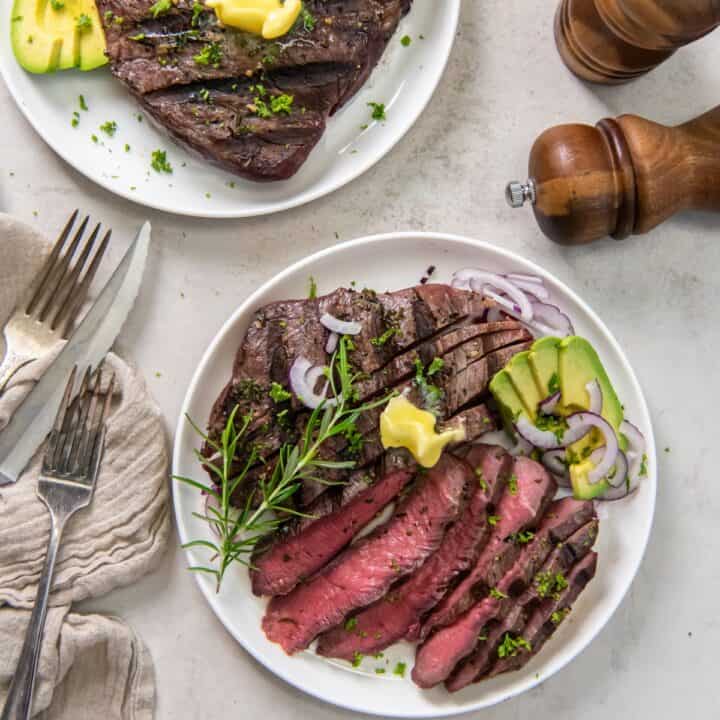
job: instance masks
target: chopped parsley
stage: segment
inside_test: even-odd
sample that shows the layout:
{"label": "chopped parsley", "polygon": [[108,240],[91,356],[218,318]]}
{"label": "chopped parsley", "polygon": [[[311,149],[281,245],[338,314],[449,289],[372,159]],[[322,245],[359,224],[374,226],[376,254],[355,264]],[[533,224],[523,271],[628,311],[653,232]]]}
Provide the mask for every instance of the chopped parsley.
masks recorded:
{"label": "chopped parsley", "polygon": [[174,171],[171,165],[167,160],[166,151],[160,150],[159,149],[152,152],[151,159],[151,166],[157,173],[166,173],[170,174]]}
{"label": "chopped parsley", "polygon": [[210,103],[210,92],[207,88],[203,88],[199,91],[198,92],[198,96],[202,102],[209,103]]}
{"label": "chopped parsley", "polygon": [[75,111],[74,110],[73,115],[71,122],[71,126],[76,129],[79,125],[80,121],[80,117],[79,112]]}
{"label": "chopped parsley", "polygon": [[312,275],[309,279],[309,284],[308,299],[317,299],[317,284],[314,277]]}
{"label": "chopped parsley", "polygon": [[92,20],[89,15],[85,13],[81,13],[76,20],[76,28],[82,33],[86,32],[92,29]]}
{"label": "chopped parsley", "polygon": [[518,492],[518,479],[515,473],[512,473],[508,480],[508,490],[511,495],[515,496]]}
{"label": "chopped parsley", "polygon": [[501,644],[500,645],[497,652],[500,659],[508,657],[515,657],[521,650],[532,651],[531,644],[521,636],[513,638],[510,633],[506,633]]}
{"label": "chopped parsley", "polygon": [[562,573],[553,573],[549,570],[537,574],[535,578],[535,584],[537,595],[543,599],[551,596],[558,599],[562,590],[566,589],[568,585],[567,581]]}
{"label": "chopped parsley", "polygon": [[347,442],[346,453],[351,456],[355,456],[359,455],[363,448],[365,443],[364,436],[357,430],[356,426],[351,425],[344,434],[344,436]]}
{"label": "chopped parsley", "polygon": [[552,415],[538,415],[535,422],[535,425],[539,430],[552,432],[556,437],[559,443],[561,443],[565,432],[568,428],[567,422],[564,418]]}
{"label": "chopped parsley", "polygon": [[141,41],[145,39],[145,34],[143,33],[139,33],[132,36],[128,36],[128,39],[132,41]]}
{"label": "chopped parsley", "polygon": [[272,382],[271,387],[269,394],[270,398],[276,403],[280,403],[292,398],[292,394],[283,388],[280,384],[276,382]]}
{"label": "chopped parsley", "polygon": [[405,47],[411,46],[410,45],[412,41],[410,35],[406,35],[401,38],[401,44]]}
{"label": "chopped parsley", "polygon": [[172,0],[158,0],[149,8],[149,12],[152,14],[153,18],[158,18],[159,16],[168,12],[172,9],[173,5]]}
{"label": "chopped parsley", "polygon": [[193,56],[194,61],[197,65],[210,66],[217,68],[219,67],[223,56],[221,47],[218,43],[213,41],[206,44],[199,53]]}
{"label": "chopped parsley", "polygon": [[345,622],[344,628],[346,631],[351,632],[357,627],[357,622],[358,622],[356,617],[352,617]]}
{"label": "chopped parsley", "polygon": [[363,658],[363,656],[360,652],[356,651],[353,656],[352,665],[352,667],[356,667],[355,668],[359,667],[362,662]]}
{"label": "chopped parsley", "polygon": [[562,623],[562,622],[567,616],[570,612],[570,608],[563,608],[565,609],[558,610],[552,613],[551,618],[551,622],[556,626]]}
{"label": "chopped parsley", "polygon": [[50,0],[50,4],[52,9],[56,11],[62,10],[65,6],[65,4],[64,0]]}
{"label": "chopped parsley", "polygon": [[385,104],[381,103],[373,102],[369,102],[368,105],[372,110],[372,119],[379,121],[384,121],[387,119],[386,112]]}
{"label": "chopped parsley", "polygon": [[204,6],[200,3],[194,1],[192,9],[191,27],[198,27],[199,23],[199,19],[204,10]]}
{"label": "chopped parsley", "polygon": [[518,545],[522,545],[527,544],[532,541],[535,535],[532,531],[519,531],[519,532],[512,534],[509,539],[513,542]]}
{"label": "chopped parsley", "polygon": [[286,94],[282,94],[272,98],[270,105],[272,113],[279,114],[289,115],[291,114],[294,96]]}
{"label": "chopped parsley", "polygon": [[316,26],[316,20],[310,11],[303,7],[301,14],[301,17],[304,30],[308,32],[312,32]]}
{"label": "chopped parsley", "polygon": [[488,492],[488,487],[487,483],[484,478],[483,472],[481,467],[477,467],[475,470],[475,474],[477,478],[480,489],[484,492]]}
{"label": "chopped parsley", "polygon": [[92,134],[91,137],[91,141],[94,143],[98,143],[99,140],[97,135],[96,134]]}
{"label": "chopped parsley", "polygon": [[377,347],[383,346],[395,335],[400,333],[399,328],[395,327],[391,327],[385,331],[382,335],[371,339],[371,344]]}
{"label": "chopped parsley", "polygon": [[426,371],[421,360],[417,357],[414,362],[416,370],[414,381],[415,385],[420,389],[425,407],[429,411],[437,415],[440,409],[439,405],[444,396],[442,389],[435,385],[430,383],[427,378],[432,367],[434,375],[440,369],[437,365],[434,359]]}
{"label": "chopped parsley", "polygon": [[402,662],[398,662],[393,670],[393,674],[394,674],[400,677],[405,677],[406,667],[407,669],[406,663]]}
{"label": "chopped parsley", "polygon": [[381,675],[379,674],[384,674],[386,673],[386,669],[382,667],[378,667],[376,668],[375,669],[375,673]]}
{"label": "chopped parsley", "polygon": [[648,459],[647,454],[643,454],[639,474],[640,477],[644,477],[648,475],[648,465],[647,467]]}
{"label": "chopped parsley", "polygon": [[435,357],[432,361],[428,367],[426,371],[426,376],[431,377],[441,371],[445,366],[445,362],[440,358]]}
{"label": "chopped parsley", "polygon": [[101,125],[99,129],[104,133],[111,137],[115,135],[118,127],[116,121],[107,121]]}
{"label": "chopped parsley", "polygon": [[508,595],[494,587],[489,590],[490,597],[497,599],[507,599]]}
{"label": "chopped parsley", "polygon": [[548,385],[548,392],[552,395],[560,391],[560,382],[559,377],[557,372],[553,372],[549,380]]}
{"label": "chopped parsley", "polygon": [[493,526],[493,527],[497,525],[497,524],[500,520],[500,516],[496,515],[489,515],[487,519],[489,525]]}
{"label": "chopped parsley", "polygon": [[126,153],[130,152],[131,148],[129,144],[125,143],[124,148],[124,150]]}

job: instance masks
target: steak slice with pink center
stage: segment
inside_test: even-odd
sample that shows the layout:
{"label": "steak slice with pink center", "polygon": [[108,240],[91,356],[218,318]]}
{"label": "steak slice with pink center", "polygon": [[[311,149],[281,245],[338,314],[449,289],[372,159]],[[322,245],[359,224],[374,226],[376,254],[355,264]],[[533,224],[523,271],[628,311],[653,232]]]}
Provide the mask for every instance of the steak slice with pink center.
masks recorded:
{"label": "steak slice with pink center", "polygon": [[419,476],[416,486],[399,504],[391,518],[345,551],[305,584],[299,585],[290,594],[273,598],[261,623],[268,640],[279,643],[288,654],[306,649],[319,634],[341,623],[353,611],[372,603],[384,595],[393,583],[415,571],[439,547],[448,526],[456,520],[466,504],[472,478],[465,464],[446,454],[435,467]]}

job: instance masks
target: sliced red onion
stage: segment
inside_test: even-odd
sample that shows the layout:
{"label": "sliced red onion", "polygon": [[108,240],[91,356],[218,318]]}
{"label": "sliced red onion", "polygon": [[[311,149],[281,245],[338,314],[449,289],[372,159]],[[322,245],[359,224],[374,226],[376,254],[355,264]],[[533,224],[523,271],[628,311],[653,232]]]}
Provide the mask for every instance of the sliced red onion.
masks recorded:
{"label": "sliced red onion", "polygon": [[533,318],[536,323],[540,323],[552,328],[554,334],[564,337],[569,336],[574,334],[574,329],[569,317],[562,312],[557,306],[545,303],[532,303]]}
{"label": "sliced red onion", "polygon": [[569,429],[565,434],[563,441],[566,446],[575,440],[568,441],[568,436],[572,437],[573,431],[584,429],[586,434],[592,426],[599,430],[604,437],[605,445],[602,458],[593,470],[588,473],[588,481],[594,485],[604,478],[616,464],[619,451],[618,439],[614,429],[606,420],[596,413],[588,412],[582,412],[571,415],[567,419]]}
{"label": "sliced red onion", "polygon": [[307,359],[299,356],[294,362],[290,370],[290,385],[293,392],[300,401],[310,409],[314,409],[318,407],[324,402],[326,406],[330,406],[335,405],[337,401],[335,398],[327,399],[326,395],[328,387],[328,383],[326,383],[321,394],[317,394],[314,389],[316,383],[319,378],[325,371],[324,367],[313,367]]}
{"label": "sliced red onion", "polygon": [[[636,491],[639,486],[637,479],[634,482],[629,475],[629,466],[628,459],[625,453],[620,450],[615,468],[615,472],[612,478],[607,478],[610,486],[599,499],[602,500],[612,501],[621,499]],[[591,457],[598,455],[598,450]]]}
{"label": "sliced red onion", "polygon": [[534,449],[533,445],[520,435],[517,435],[517,440],[514,446],[507,451],[514,457],[521,456],[529,456]]}
{"label": "sliced red onion", "polygon": [[569,482],[569,473],[566,462],[566,451],[563,449],[559,449],[555,450],[551,450],[544,453],[541,459],[544,466],[554,475],[565,479]]}
{"label": "sliced red onion", "polygon": [[457,271],[453,278],[453,282],[468,283],[473,291],[486,295],[488,287],[493,288],[506,294],[519,309],[523,320],[532,320],[532,308],[529,300],[523,291],[512,282],[498,274],[476,269],[471,268]]}
{"label": "sliced red onion", "polygon": [[515,423],[515,428],[518,434],[521,436],[535,447],[545,450],[557,449],[564,446],[564,442],[559,441],[555,433],[537,428],[526,416],[521,415]]}
{"label": "sliced red onion", "polygon": [[337,347],[339,340],[339,335],[335,332],[331,332],[329,336],[325,347],[326,353],[330,354],[334,353]]}
{"label": "sliced red onion", "polygon": [[561,397],[561,392],[559,391],[549,396],[540,402],[538,407],[541,413],[545,415],[553,415],[556,409]]}
{"label": "sliced red onion", "polygon": [[631,483],[639,480],[643,457],[646,449],[646,444],[644,436],[636,426],[625,419],[620,426],[620,432],[628,439],[628,450],[627,454],[629,461],[629,474]]}
{"label": "sliced red onion", "polygon": [[590,397],[590,404],[589,411],[599,415],[602,413],[603,405],[603,396],[599,380],[595,379],[586,385],[586,388]]}
{"label": "sliced red onion", "polygon": [[320,319],[320,323],[329,330],[340,335],[357,335],[362,331],[362,327],[360,323],[352,321],[343,321],[328,313],[324,313]]}
{"label": "sliced red onion", "polygon": [[[538,300],[544,301],[549,299],[550,293],[543,285],[535,283],[512,278],[512,282],[520,289],[524,292],[533,296]],[[507,275],[508,279],[510,279]]]}
{"label": "sliced red onion", "polygon": [[542,278],[536,275],[520,273],[508,273],[503,275],[510,280],[517,282],[517,281],[536,284],[544,285],[544,282]]}

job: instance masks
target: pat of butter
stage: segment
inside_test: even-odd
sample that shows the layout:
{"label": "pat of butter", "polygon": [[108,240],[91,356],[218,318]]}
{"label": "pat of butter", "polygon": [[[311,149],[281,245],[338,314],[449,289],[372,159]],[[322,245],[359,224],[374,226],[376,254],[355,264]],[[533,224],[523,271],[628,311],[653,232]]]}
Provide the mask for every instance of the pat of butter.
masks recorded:
{"label": "pat of butter", "polygon": [[218,18],[223,25],[232,27],[261,36],[265,39],[275,39],[288,33],[295,23],[302,9],[302,4],[301,0],[251,0],[206,0],[206,6],[214,9]]}
{"label": "pat of butter", "polygon": [[384,448],[407,448],[421,466],[428,468],[435,466],[439,460],[444,449],[448,444],[462,442],[465,438],[465,429],[453,429],[438,434],[435,429],[436,419],[432,413],[419,409],[403,396],[398,396],[391,399],[380,417],[381,442]]}

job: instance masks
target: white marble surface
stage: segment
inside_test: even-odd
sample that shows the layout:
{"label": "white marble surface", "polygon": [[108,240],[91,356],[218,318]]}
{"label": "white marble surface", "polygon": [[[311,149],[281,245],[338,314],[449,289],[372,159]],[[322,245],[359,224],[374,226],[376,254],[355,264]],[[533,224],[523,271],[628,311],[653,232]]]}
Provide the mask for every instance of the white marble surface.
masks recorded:
{"label": "white marble surface", "polygon": [[[137,224],[149,215],[154,227],[154,244],[140,301],[120,339],[121,349],[140,364],[165,415],[169,442],[185,389],[201,353],[228,315],[250,291],[295,259],[343,239],[398,229],[439,230],[471,235],[512,249],[542,264],[587,298],[623,344],[648,396],[660,449],[660,487],[654,535],[642,569],[622,607],[596,641],[569,667],[528,694],[481,714],[494,720],[567,718],[571,719],[714,717],[720,702],[716,652],[720,639],[717,517],[720,512],[720,486],[713,458],[718,449],[717,400],[720,396],[716,352],[720,353],[720,216],[690,214],[674,220],[650,235],[618,243],[610,240],[577,250],[552,245],[538,231],[529,212],[510,212],[503,200],[505,181],[524,177],[529,147],[541,129],[562,122],[595,120],[630,111],[668,123],[679,123],[717,104],[720,34],[712,35],[679,53],[656,72],[625,88],[601,89],[584,86],[566,72],[555,51],[552,36],[553,0],[465,0],[457,43],[442,86],[419,123],[389,157],[355,183],[311,205],[270,218],[222,222],[194,221],[146,211],[96,188],[54,156],[29,127],[0,83],[0,207],[54,235],[72,207],[81,207],[117,229],[116,258]],[[231,717],[338,719],[351,716],[291,689],[251,660],[223,629],[204,602],[175,545],[159,570],[141,582],[91,605],[126,617],[148,642],[157,665],[158,717],[164,720],[213,720]]]}

